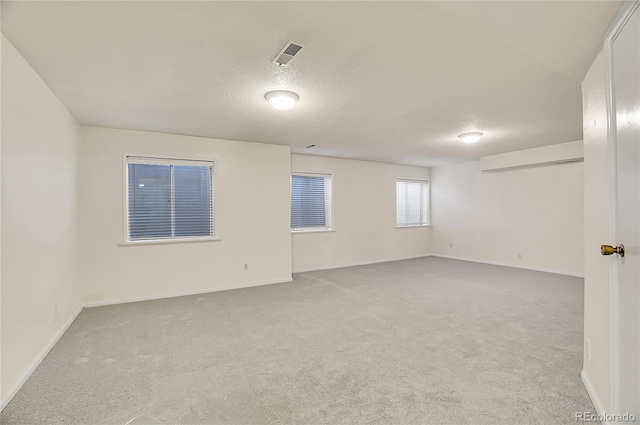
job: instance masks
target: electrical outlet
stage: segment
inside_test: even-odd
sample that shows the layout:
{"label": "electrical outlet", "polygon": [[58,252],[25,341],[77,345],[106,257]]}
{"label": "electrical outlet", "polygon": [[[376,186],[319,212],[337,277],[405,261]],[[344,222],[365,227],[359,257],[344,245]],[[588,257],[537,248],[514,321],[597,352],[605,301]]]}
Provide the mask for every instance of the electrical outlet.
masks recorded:
{"label": "electrical outlet", "polygon": [[591,348],[590,341],[589,339],[585,338],[585,349],[586,353],[587,361],[590,361],[591,360],[590,349]]}
{"label": "electrical outlet", "polygon": [[248,270],[248,265],[246,262],[244,265],[244,269],[245,271]]}
{"label": "electrical outlet", "polygon": [[453,243],[450,243],[450,248],[453,248]]}
{"label": "electrical outlet", "polygon": [[517,257],[520,261],[522,258],[522,254],[520,253],[518,253]]}

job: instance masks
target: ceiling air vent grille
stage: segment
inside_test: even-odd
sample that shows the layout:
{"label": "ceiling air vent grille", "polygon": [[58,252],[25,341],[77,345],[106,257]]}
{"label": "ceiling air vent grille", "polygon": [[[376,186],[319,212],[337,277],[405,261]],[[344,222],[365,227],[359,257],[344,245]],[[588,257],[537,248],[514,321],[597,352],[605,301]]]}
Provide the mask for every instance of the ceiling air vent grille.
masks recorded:
{"label": "ceiling air vent grille", "polygon": [[295,44],[291,42],[287,42],[281,50],[276,56],[272,62],[282,66],[287,66],[288,64],[293,58],[302,48],[302,46]]}

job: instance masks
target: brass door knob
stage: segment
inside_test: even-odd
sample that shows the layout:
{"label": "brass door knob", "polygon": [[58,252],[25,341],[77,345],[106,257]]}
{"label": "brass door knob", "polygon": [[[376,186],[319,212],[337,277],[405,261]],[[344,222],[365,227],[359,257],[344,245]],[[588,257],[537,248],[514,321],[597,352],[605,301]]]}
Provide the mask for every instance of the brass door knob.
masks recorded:
{"label": "brass door knob", "polygon": [[622,257],[626,256],[625,255],[625,248],[623,244],[620,244],[616,247],[615,247],[608,245],[601,245],[601,254],[604,255],[611,255],[615,253],[620,255]]}

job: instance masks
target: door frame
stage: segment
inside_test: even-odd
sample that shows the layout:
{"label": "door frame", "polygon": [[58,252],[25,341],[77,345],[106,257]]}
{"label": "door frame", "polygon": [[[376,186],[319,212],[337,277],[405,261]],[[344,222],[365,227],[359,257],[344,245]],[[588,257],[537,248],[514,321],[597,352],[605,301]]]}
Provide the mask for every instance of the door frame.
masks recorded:
{"label": "door frame", "polygon": [[[614,19],[605,36],[604,47],[605,57],[607,127],[607,133],[609,180],[610,232],[610,242],[618,245],[617,216],[618,212],[617,203],[618,194],[617,179],[617,144],[615,99],[614,86],[613,51],[613,42],[636,10],[640,5],[640,0],[627,0],[621,6],[620,10]],[[621,341],[619,317],[616,313],[620,304],[620,294],[618,282],[619,262],[614,260],[611,267],[611,285],[612,293],[610,309],[611,331],[611,344],[610,348],[611,360],[611,401],[612,413],[618,413],[620,406],[619,382],[620,370],[619,345]]]}

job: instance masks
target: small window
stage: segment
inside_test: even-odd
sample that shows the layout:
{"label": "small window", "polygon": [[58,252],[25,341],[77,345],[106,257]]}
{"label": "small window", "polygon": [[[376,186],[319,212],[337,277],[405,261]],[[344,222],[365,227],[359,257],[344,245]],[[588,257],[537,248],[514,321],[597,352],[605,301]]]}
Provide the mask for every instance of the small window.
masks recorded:
{"label": "small window", "polygon": [[306,174],[296,173],[291,175],[291,225],[292,231],[330,230],[332,226],[332,179],[331,175],[321,174]]}
{"label": "small window", "polygon": [[429,190],[429,182],[425,180],[396,179],[397,197],[397,226],[402,227],[426,225],[429,224],[428,210]]}
{"label": "small window", "polygon": [[126,173],[127,185],[126,205],[127,213],[127,241],[171,240],[214,237],[213,178],[213,162],[140,157],[126,157],[127,167]]}

